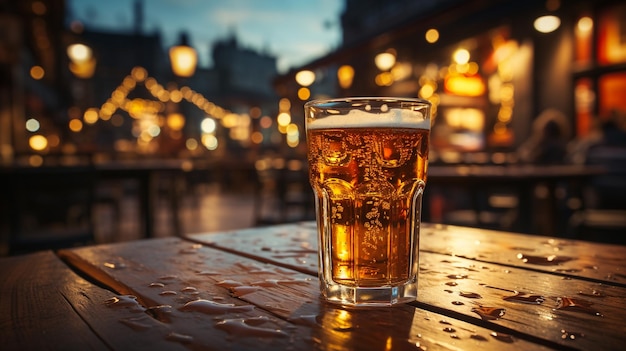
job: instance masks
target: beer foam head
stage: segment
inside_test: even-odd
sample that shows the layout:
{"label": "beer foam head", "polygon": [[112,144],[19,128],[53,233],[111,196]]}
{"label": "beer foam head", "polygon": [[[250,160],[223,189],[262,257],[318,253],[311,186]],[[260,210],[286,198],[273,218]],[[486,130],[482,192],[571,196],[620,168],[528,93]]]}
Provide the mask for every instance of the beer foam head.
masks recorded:
{"label": "beer foam head", "polygon": [[400,109],[392,109],[385,113],[371,113],[360,110],[351,110],[346,114],[331,114],[322,118],[307,118],[307,129],[313,129],[342,128],[361,128],[384,127],[421,129],[430,130],[430,120],[420,111]]}

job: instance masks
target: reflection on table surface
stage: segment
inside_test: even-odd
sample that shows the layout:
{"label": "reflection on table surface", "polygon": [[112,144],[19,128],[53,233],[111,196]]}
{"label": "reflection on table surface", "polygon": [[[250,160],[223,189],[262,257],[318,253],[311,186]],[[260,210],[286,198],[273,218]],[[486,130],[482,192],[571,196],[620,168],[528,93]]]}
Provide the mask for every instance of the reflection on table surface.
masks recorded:
{"label": "reflection on table surface", "polygon": [[624,273],[626,247],[507,232],[425,223],[421,229],[419,289],[417,302],[390,308],[368,309],[347,309],[320,300],[317,276],[317,236],[314,222],[299,223],[193,235],[187,237],[151,239],[62,250],[56,255],[50,251],[2,259],[0,282],[3,296],[13,290],[14,299],[0,299],[0,307],[14,312],[0,316],[2,338],[8,348],[37,349],[44,346],[127,349],[224,349],[372,350],[388,349],[411,350],[461,349],[508,350],[619,349],[624,332],[626,277]]}

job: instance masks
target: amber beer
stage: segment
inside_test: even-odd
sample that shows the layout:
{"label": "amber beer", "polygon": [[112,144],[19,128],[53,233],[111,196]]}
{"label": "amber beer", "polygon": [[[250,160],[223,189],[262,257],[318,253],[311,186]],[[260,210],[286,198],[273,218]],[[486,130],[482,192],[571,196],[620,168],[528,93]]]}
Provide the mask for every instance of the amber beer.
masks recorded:
{"label": "amber beer", "polygon": [[350,305],[388,305],[415,299],[418,262],[418,247],[421,200],[426,180],[430,124],[429,103],[419,100],[384,99],[329,100],[307,104],[307,134],[310,181],[316,196],[320,251],[320,281],[323,294],[330,301]]}

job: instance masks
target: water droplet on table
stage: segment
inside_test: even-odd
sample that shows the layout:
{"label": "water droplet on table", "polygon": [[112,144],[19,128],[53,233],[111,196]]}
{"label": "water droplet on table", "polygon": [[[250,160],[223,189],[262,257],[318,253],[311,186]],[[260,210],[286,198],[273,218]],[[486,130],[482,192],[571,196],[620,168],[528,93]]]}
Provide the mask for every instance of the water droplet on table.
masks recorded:
{"label": "water droplet on table", "polygon": [[181,289],[181,292],[185,293],[189,293],[193,294],[194,293],[198,293],[197,288],[189,286],[185,287],[186,288]]}
{"label": "water droplet on table", "polygon": [[540,265],[559,265],[566,262],[573,260],[575,258],[564,256],[551,255],[545,256],[539,256],[529,255],[518,253],[517,258],[521,260],[525,263]]}
{"label": "water droplet on table", "polygon": [[193,336],[178,333],[174,332],[170,332],[166,337],[166,340],[178,342],[183,343],[190,343],[194,340]]}
{"label": "water droplet on table", "polygon": [[470,338],[476,340],[481,341],[485,341],[489,340],[485,337],[481,335],[477,334],[474,334],[470,335]]}
{"label": "water droplet on table", "polygon": [[462,291],[459,294],[460,296],[468,298],[476,299],[480,299],[483,297],[479,294],[474,292],[470,292]]}
{"label": "water droplet on table", "polygon": [[245,337],[284,337],[288,335],[285,332],[279,329],[264,328],[258,326],[268,321],[268,317],[256,317],[252,318],[247,318],[225,319],[216,323],[216,327],[224,330],[230,334]]}
{"label": "water droplet on table", "polygon": [[104,266],[111,269],[121,269],[126,268],[126,265],[124,263],[120,263],[112,261],[111,262],[107,262],[103,263]]}
{"label": "water droplet on table", "polygon": [[566,331],[565,329],[561,329],[561,338],[563,339],[570,340],[574,340],[578,338],[581,338],[585,336],[584,334],[580,332],[576,332]]}
{"label": "water droplet on table", "polygon": [[516,292],[516,294],[512,296],[507,296],[503,297],[503,300],[513,302],[517,302],[529,304],[540,304],[544,302],[545,301],[545,297],[540,295],[531,295],[521,292]]}
{"label": "water droplet on table", "polygon": [[309,314],[311,315],[301,315],[294,317],[289,318],[288,320],[293,323],[296,324],[310,326],[314,326],[319,324],[317,320],[317,315],[313,314]]}
{"label": "water droplet on table", "polygon": [[124,308],[128,309],[133,312],[144,312],[145,308],[138,303],[136,296],[130,295],[119,295],[121,296],[116,296],[106,300],[105,303],[108,307],[115,308]]}
{"label": "water droplet on table", "polygon": [[495,320],[500,318],[504,316],[506,312],[506,309],[502,308],[500,308],[480,306],[481,307],[475,307],[470,310],[475,313],[476,313],[484,320]]}
{"label": "water droplet on table", "polygon": [[508,343],[512,343],[515,341],[513,337],[511,335],[503,333],[493,332],[490,335],[497,340],[500,341]]}
{"label": "water droplet on table", "polygon": [[592,315],[599,316],[603,316],[600,312],[591,307],[593,304],[592,302],[582,299],[568,297],[564,296],[565,297],[557,297],[557,305],[555,310],[570,310],[576,312],[580,312]]}
{"label": "water droplet on table", "polygon": [[243,283],[237,281],[231,280],[223,280],[221,281],[216,283],[216,285],[221,286],[226,288],[230,288],[244,285]]}
{"label": "water droplet on table", "polygon": [[179,252],[181,254],[194,254],[198,252],[198,250],[203,246],[200,244],[195,244],[190,247],[181,249]]}
{"label": "water droplet on table", "polygon": [[231,291],[235,297],[239,297],[261,290],[261,287],[257,286],[249,286],[244,285],[240,286],[237,286],[230,288]]}
{"label": "water droplet on table", "polygon": [[243,312],[252,311],[255,307],[251,305],[245,305],[237,306],[233,304],[224,304],[213,301],[201,299],[188,302],[179,309],[182,311],[192,311],[199,312],[207,314],[219,314],[233,312]]}
{"label": "water droplet on table", "polygon": [[606,297],[606,295],[594,289],[590,292],[587,292],[579,291],[578,294],[583,296],[590,297],[598,298],[602,298]]}

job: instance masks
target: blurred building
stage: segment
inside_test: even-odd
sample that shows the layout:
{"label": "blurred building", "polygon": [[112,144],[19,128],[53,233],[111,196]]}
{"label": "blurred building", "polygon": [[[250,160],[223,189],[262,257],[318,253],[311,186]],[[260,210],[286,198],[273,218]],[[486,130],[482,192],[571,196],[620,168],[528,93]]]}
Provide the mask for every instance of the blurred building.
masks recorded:
{"label": "blurred building", "polygon": [[[270,54],[241,47],[234,34],[212,45],[213,67],[195,67],[190,76],[179,76],[173,73],[172,63],[158,29],[149,33],[144,30],[144,2],[140,0],[129,3],[133,28],[105,31],[75,20],[63,0],[31,0],[19,2],[1,0],[0,5],[0,152],[2,163],[10,164],[24,154],[26,163],[38,164],[43,156],[55,154],[84,154],[116,157],[126,154],[142,154],[157,157],[197,156],[209,153],[217,157],[239,150],[249,150],[284,141],[270,138],[279,133],[274,122],[272,130],[260,126],[260,118],[265,117],[275,119],[278,112],[278,99],[271,84],[277,73],[276,58]],[[37,161],[29,162],[31,154],[38,155]],[[188,34],[181,32],[181,45]],[[33,137],[40,142],[33,146]]]}
{"label": "blurred building", "polygon": [[[282,97],[301,102],[314,98],[332,96],[399,96],[425,98],[433,103],[435,116],[431,139],[433,147],[432,161],[463,162],[498,162],[515,161],[499,151],[512,151],[530,136],[532,121],[544,111],[555,110],[565,115],[577,137],[586,136],[595,117],[601,119],[616,110],[626,113],[626,5],[623,1],[557,0],[487,0],[405,1],[347,0],[341,19],[343,43],[337,50],[302,67],[296,68],[278,78],[274,84]],[[306,87],[297,82],[297,74],[304,70],[314,72],[319,79]],[[292,110],[296,120],[302,120],[301,103]],[[308,94],[299,95],[303,88]]]}
{"label": "blurred building", "polygon": [[63,27],[65,0],[51,0],[44,3],[38,2],[1,0],[0,5],[0,163],[8,162],[16,152],[22,152],[29,149],[29,135],[24,127],[27,117],[41,117],[43,121],[38,128],[55,128],[62,118],[57,111],[70,100],[63,73],[63,64],[58,50],[63,44]]}

